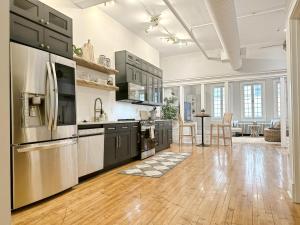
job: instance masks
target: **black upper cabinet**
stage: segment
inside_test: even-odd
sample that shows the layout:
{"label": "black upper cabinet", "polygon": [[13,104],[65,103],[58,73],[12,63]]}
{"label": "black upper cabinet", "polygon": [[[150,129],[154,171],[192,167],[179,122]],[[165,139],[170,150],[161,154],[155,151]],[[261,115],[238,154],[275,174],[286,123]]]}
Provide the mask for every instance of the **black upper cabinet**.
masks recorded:
{"label": "black upper cabinet", "polygon": [[48,29],[45,29],[44,36],[44,42],[46,50],[54,54],[65,56],[69,58],[71,58],[73,54],[72,43],[72,39],[53,31]]}
{"label": "black upper cabinet", "polygon": [[72,39],[44,27],[24,18],[14,14],[11,14],[10,19],[11,17],[10,26],[10,36],[11,40],[26,45],[43,50],[68,58],[72,58],[73,54],[72,47]]}
{"label": "black upper cabinet", "polygon": [[[162,100],[163,85],[162,84],[162,70],[149,63],[142,59],[125,50],[123,51],[119,51],[115,53],[115,62],[116,62],[115,66],[119,73],[116,77],[116,84],[120,87],[124,86],[124,83],[131,83],[145,87],[145,100],[138,104],[155,105],[162,105],[163,101]],[[127,95],[123,95],[122,98],[117,98],[118,101],[131,100],[125,97]]]}
{"label": "black upper cabinet", "polygon": [[72,19],[59,12],[48,6],[36,0],[10,0],[10,8],[12,12],[28,19],[41,25],[51,29],[64,35],[72,38]]}
{"label": "black upper cabinet", "polygon": [[73,30],[72,27],[72,19],[57,11],[49,7],[45,7],[46,10],[44,12],[44,20],[45,20],[44,24],[51,29],[69,37],[72,37]]}
{"label": "black upper cabinet", "polygon": [[44,28],[41,26],[37,24],[18,16],[13,14],[11,14],[10,19],[10,31],[11,39],[14,41],[24,44],[30,43],[30,46],[37,48],[43,49],[45,47],[44,42]]}
{"label": "black upper cabinet", "polygon": [[43,10],[44,4],[37,0],[11,0],[10,3],[10,7],[11,11],[26,18],[38,23],[42,20],[43,16]]}

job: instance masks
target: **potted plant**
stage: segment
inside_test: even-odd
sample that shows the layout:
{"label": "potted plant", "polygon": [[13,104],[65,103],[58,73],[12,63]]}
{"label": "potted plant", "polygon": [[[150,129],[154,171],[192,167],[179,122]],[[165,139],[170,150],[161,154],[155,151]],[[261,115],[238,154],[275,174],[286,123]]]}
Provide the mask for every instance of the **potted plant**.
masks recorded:
{"label": "potted plant", "polygon": [[162,107],[162,118],[165,119],[173,120],[177,120],[178,108],[175,104],[176,100],[177,102],[177,97],[172,92],[172,96],[164,99],[165,104]]}

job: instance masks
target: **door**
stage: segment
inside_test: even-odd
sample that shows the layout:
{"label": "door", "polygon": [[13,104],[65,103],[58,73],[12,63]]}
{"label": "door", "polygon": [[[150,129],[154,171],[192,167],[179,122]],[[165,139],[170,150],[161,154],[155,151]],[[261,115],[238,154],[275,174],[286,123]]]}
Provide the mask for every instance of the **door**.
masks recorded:
{"label": "door", "polygon": [[73,137],[77,136],[76,106],[75,75],[76,62],[56,55],[51,55],[51,62],[52,70],[54,78],[55,98],[54,111],[54,119],[52,131],[52,139],[60,139]]}
{"label": "door", "polygon": [[117,144],[117,133],[113,132],[115,133],[105,133],[104,150],[104,168],[108,168],[113,165],[117,162],[116,156]]}
{"label": "door", "polygon": [[61,13],[47,6],[45,6],[43,12],[43,17],[45,21],[44,24],[45,26],[62,34],[69,37],[72,37],[72,19]]}
{"label": "door", "polygon": [[25,145],[14,147],[12,156],[13,164],[13,209],[15,209],[29,204],[45,198],[60,192],[78,184],[77,148],[77,139],[68,139],[70,140],[47,142],[36,144]]}
{"label": "door", "polygon": [[131,158],[130,155],[131,155],[130,146],[131,138],[130,131],[125,131],[127,132],[119,132],[118,135],[118,147],[116,153],[118,163],[119,162],[121,162],[127,160]]}
{"label": "door", "polygon": [[11,96],[12,128],[12,144],[21,144],[31,142],[47,141],[51,139],[51,123],[53,116],[50,105],[53,98],[53,96],[50,92],[52,80],[49,58],[49,53],[22,45],[10,42],[11,64]]}
{"label": "door", "polygon": [[73,55],[73,51],[72,46],[73,44],[72,39],[53,31],[48,29],[44,29],[44,39],[45,49],[50,52],[58,55],[72,59]]}
{"label": "door", "polygon": [[10,37],[13,41],[24,44],[29,45],[33,47],[42,49],[45,47],[44,42],[44,28],[41,26],[14,14],[10,14]]}
{"label": "door", "polygon": [[39,22],[40,23],[44,21],[42,19],[43,15],[43,5],[40,1],[36,0],[10,0],[10,10],[15,13],[31,20],[35,22]]}

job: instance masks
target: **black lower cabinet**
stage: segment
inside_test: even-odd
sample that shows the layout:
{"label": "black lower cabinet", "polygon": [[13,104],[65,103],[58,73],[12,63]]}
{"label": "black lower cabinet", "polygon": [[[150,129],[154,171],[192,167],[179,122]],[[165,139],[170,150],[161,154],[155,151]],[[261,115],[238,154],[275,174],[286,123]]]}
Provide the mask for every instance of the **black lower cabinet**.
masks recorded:
{"label": "black lower cabinet", "polygon": [[131,145],[131,135],[130,130],[126,132],[121,132],[117,134],[117,141],[118,143],[116,151],[116,158],[118,163],[129,159],[131,158],[130,143]]}
{"label": "black lower cabinet", "polygon": [[133,124],[131,128],[131,147],[130,145],[131,153],[131,157],[134,158],[139,156],[140,152],[139,146],[140,144],[140,139],[139,128],[138,124]]}
{"label": "black lower cabinet", "polygon": [[104,153],[104,168],[107,168],[117,163],[116,153],[117,149],[117,133],[107,133],[105,134]]}
{"label": "black lower cabinet", "polygon": [[104,124],[105,132],[104,155],[104,168],[106,169],[114,167],[120,165],[125,162],[127,162],[139,155],[138,147],[139,139],[138,124],[132,124]]}
{"label": "black lower cabinet", "polygon": [[170,146],[172,143],[172,121],[165,120],[167,121],[162,121],[156,122],[155,135],[157,140],[156,141],[156,152],[157,152],[170,148]]}

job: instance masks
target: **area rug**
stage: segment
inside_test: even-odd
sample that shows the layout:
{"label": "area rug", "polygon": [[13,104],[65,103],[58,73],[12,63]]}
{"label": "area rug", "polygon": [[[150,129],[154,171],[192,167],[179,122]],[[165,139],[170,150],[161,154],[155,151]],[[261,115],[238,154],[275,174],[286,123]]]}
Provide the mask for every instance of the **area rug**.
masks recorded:
{"label": "area rug", "polygon": [[163,153],[159,153],[152,157],[144,160],[139,164],[135,165],[134,167],[120,172],[122,174],[132,175],[137,176],[143,176],[147,177],[158,178],[162,176],[186,159],[192,154],[190,153],[183,153],[165,152],[161,152]]}

